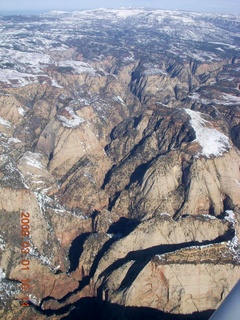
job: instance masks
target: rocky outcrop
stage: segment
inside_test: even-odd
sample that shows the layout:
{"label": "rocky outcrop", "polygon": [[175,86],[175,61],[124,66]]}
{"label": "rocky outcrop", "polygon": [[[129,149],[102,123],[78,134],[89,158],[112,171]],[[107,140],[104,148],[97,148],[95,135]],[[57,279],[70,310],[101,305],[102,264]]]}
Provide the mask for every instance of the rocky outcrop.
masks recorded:
{"label": "rocky outcrop", "polygon": [[[166,213],[159,216],[143,222],[129,235],[113,244],[103,256],[94,275],[95,291],[102,299],[112,303],[126,306],[145,307],[149,306],[167,313],[180,314],[190,314],[201,311],[215,309],[238,280],[239,270],[239,252],[237,248],[237,243],[234,239],[233,225],[209,216],[190,217],[183,218],[176,222]],[[217,235],[211,232],[218,230]]]}
{"label": "rocky outcrop", "polygon": [[[239,272],[239,266],[234,266],[230,263],[223,264],[213,263],[211,256],[209,257],[210,263],[202,261],[199,257],[200,262],[185,263],[182,258],[175,263],[170,263],[169,259],[167,264],[161,264],[161,255],[159,263],[157,259],[148,263],[146,267],[141,271],[132,284],[128,286],[127,290],[123,289],[116,293],[112,294],[110,300],[113,302],[122,304],[126,306],[150,306],[153,308],[162,310],[169,313],[181,314],[183,313],[188,314],[205,310],[215,309],[226,295],[232,288],[238,280]],[[197,250],[188,250],[187,255],[198,255],[201,249]],[[218,251],[218,246],[213,250]]]}
{"label": "rocky outcrop", "polygon": [[[125,259],[128,261],[135,256],[141,258],[141,251],[143,256],[145,251],[147,256],[147,249],[151,248],[150,253],[150,257],[154,251],[161,250],[171,251],[175,250],[179,247],[184,247],[189,246],[193,243],[203,243],[207,241],[210,243],[216,239],[219,241],[226,238],[229,231],[229,227],[227,223],[211,216],[188,217],[180,219],[178,222],[174,221],[168,213],[163,213],[153,218],[145,221],[139,224],[128,236],[124,237],[113,244],[103,256],[98,265],[98,268],[95,273],[95,280],[96,282],[100,275],[104,276],[104,271],[109,269],[109,273],[115,262],[116,265]],[[230,231],[229,237],[232,238],[233,236]]]}
{"label": "rocky outcrop", "polygon": [[[151,216],[158,212],[166,211],[175,217],[185,213],[192,214],[210,214],[218,215],[226,209],[232,209],[239,206],[240,191],[238,187],[239,175],[239,158],[238,151],[226,140],[228,152],[223,153],[221,157],[216,157],[217,153],[222,153],[221,148],[225,149],[224,135],[215,129],[217,123],[213,118],[205,123],[211,125],[210,129],[206,126],[201,128],[206,131],[206,138],[196,129],[196,124],[192,124],[187,118],[185,111],[163,108],[151,114],[144,115],[135,128],[132,123],[120,124],[116,130],[115,139],[107,148],[107,152],[113,155],[113,160],[120,159],[121,161],[109,171],[104,188],[112,197],[109,206],[113,212],[140,219],[144,216]],[[212,133],[212,140],[209,144],[205,139],[209,139]],[[143,126],[147,123],[146,129],[142,131]],[[194,111],[193,115],[200,115]],[[202,140],[197,140],[200,135]],[[230,160],[232,165],[228,166]],[[218,150],[214,148],[218,145]]]}

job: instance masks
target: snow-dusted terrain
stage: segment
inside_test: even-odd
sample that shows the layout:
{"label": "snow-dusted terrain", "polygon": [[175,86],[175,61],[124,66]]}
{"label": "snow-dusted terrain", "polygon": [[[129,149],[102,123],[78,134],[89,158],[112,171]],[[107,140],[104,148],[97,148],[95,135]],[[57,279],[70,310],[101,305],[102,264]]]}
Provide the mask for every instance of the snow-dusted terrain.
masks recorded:
{"label": "snow-dusted terrain", "polygon": [[185,111],[189,114],[191,118],[190,122],[192,126],[195,131],[196,136],[196,140],[200,145],[202,148],[201,152],[199,154],[204,156],[209,157],[212,155],[216,156],[220,156],[225,152],[230,149],[230,146],[228,137],[219,131],[213,128],[209,127],[210,123],[201,117],[201,113],[187,109]]}
{"label": "snow-dusted terrain", "polygon": [[[4,86],[22,86],[33,83],[49,81],[49,68],[59,68],[78,73],[86,73],[94,75],[97,71],[101,71],[100,67],[95,68],[87,63],[90,57],[99,60],[104,59],[112,49],[117,51],[119,59],[126,62],[138,59],[141,52],[145,50],[145,58],[152,56],[150,60],[155,60],[154,48],[171,57],[184,60],[190,58],[200,61],[219,61],[224,57],[240,54],[240,42],[239,29],[240,19],[236,16],[223,16],[212,14],[204,14],[176,11],[132,9],[126,10],[122,9],[114,10],[99,9],[79,12],[50,12],[38,17],[0,17],[0,26],[1,30],[0,41],[0,83]],[[147,63],[145,67],[145,74],[167,74],[166,70],[156,63]],[[70,60],[62,57],[75,46],[80,47],[86,61],[79,61],[79,56],[70,54]],[[52,85],[59,86],[55,80],[51,80]]]}
{"label": "snow-dusted terrain", "polygon": [[[239,237],[240,175],[239,171],[240,127],[240,16],[148,9],[100,9],[76,12],[54,11],[37,16],[0,16],[0,224],[4,227],[0,231],[0,305],[4,310],[0,315],[9,319],[30,319],[41,312],[41,319],[53,316],[57,320],[75,310],[81,298],[94,296],[105,303],[108,298],[120,304],[147,309],[156,308],[166,320],[170,311],[177,314],[200,313],[201,320],[214,308],[230,287],[239,267]],[[145,288],[146,295],[137,300],[128,300],[129,285],[137,283],[145,264],[157,255],[161,267],[169,253],[187,257],[182,279],[191,273],[198,279],[198,267],[204,264],[196,253],[201,251],[205,264],[208,307],[201,305],[204,294],[194,288],[196,281],[186,281],[190,294],[184,296],[185,290],[179,280],[171,287],[172,275],[169,279],[163,268],[148,276]],[[30,309],[20,310],[16,303],[19,298],[21,241],[19,215],[22,210],[30,213],[30,248],[28,256],[32,270],[28,275],[33,285],[29,297],[32,304]],[[159,297],[149,294],[159,278],[162,282],[156,290],[166,287],[168,301],[163,303]],[[221,270],[223,265],[225,272],[215,275],[215,267]],[[171,297],[179,293],[177,300]]]}

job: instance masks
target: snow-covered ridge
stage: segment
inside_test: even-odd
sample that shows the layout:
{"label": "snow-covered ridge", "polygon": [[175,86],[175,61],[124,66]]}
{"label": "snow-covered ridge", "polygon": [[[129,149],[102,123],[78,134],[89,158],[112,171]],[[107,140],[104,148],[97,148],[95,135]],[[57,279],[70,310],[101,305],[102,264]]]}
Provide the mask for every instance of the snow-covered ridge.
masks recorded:
{"label": "snow-covered ridge", "polygon": [[3,82],[11,86],[15,87],[24,86],[28,84],[30,84],[37,83],[38,82],[37,78],[38,77],[33,74],[24,73],[16,71],[16,70],[5,69],[1,69],[0,76],[0,82]]}
{"label": "snow-covered ridge", "polygon": [[22,68],[25,69],[33,68],[35,72],[36,73],[40,73],[42,72],[41,67],[43,64],[49,64],[51,61],[51,57],[47,54],[36,52],[28,52],[24,51],[24,52],[16,50],[10,49],[0,48],[1,63],[2,65],[11,63],[14,64],[18,64],[19,62],[23,64]]}
{"label": "snow-covered ridge", "polygon": [[0,118],[0,125],[2,125],[6,127],[11,127],[11,123],[9,121],[5,120],[1,117]]}
{"label": "snow-covered ridge", "polygon": [[24,86],[30,84],[38,83],[40,78],[38,77],[44,77],[45,81],[56,87],[60,87],[55,80],[51,78],[46,74],[45,69],[50,65],[57,67],[68,67],[72,68],[75,73],[78,74],[86,73],[94,76],[96,74],[96,70],[88,64],[82,61],[69,60],[55,61],[47,54],[35,52],[24,52],[16,50],[8,49],[4,49],[0,48],[0,82],[6,83],[7,85],[15,87],[19,87]]}
{"label": "snow-covered ridge", "polygon": [[57,117],[62,123],[64,127],[73,128],[74,128],[78,127],[81,123],[85,122],[85,120],[74,113],[74,111],[69,107],[65,108],[65,109],[69,114],[70,115],[70,119],[62,115],[58,115]]}
{"label": "snow-covered ridge", "polygon": [[197,154],[197,156],[202,155],[207,157],[214,156],[221,156],[225,152],[226,152],[230,149],[230,145],[228,137],[219,131],[213,128],[209,128],[210,122],[202,118],[201,113],[193,110],[185,109],[185,112],[189,115],[191,119],[190,121],[191,125],[195,131],[196,137],[195,141],[199,143],[203,150]]}
{"label": "snow-covered ridge", "polygon": [[[29,73],[19,72],[15,70],[5,69],[0,69],[0,82],[2,82],[8,86],[11,87],[21,87],[32,84],[35,84],[39,83],[39,77],[40,75],[31,74]],[[42,82],[42,84],[49,83],[51,83],[51,86],[61,88],[61,86],[57,83],[55,79],[53,79],[46,75],[41,75],[44,77],[45,81]],[[21,108],[19,112],[19,113],[22,112]]]}
{"label": "snow-covered ridge", "polygon": [[[19,19],[5,20],[0,18],[1,25],[0,48],[0,84],[4,87],[19,87],[38,83],[50,85],[56,87],[60,87],[51,71],[59,67],[66,67],[66,70],[62,69],[56,70],[62,73],[88,74],[97,77],[100,73],[106,76],[109,70],[103,70],[99,67],[94,66],[86,59],[100,59],[111,52],[111,48],[118,47],[132,55],[127,57],[123,54],[122,61],[127,63],[135,60],[136,54],[131,54],[133,45],[139,55],[143,54],[142,50],[147,38],[151,49],[151,43],[168,55],[185,59],[191,58],[200,61],[221,61],[223,56],[238,55],[240,47],[236,39],[238,35],[236,29],[240,19],[236,16],[227,16],[179,11],[143,9],[139,8],[121,8],[119,9],[101,9],[69,12],[63,11],[52,11],[39,16],[37,20],[26,19],[23,17]],[[154,64],[143,72],[147,75],[167,76],[166,70]],[[142,32],[137,32],[128,39],[126,29],[133,28]],[[221,97],[227,104],[229,99],[233,101],[232,97]],[[72,54],[77,47],[79,51],[79,56]],[[88,56],[91,51],[92,58]],[[167,43],[165,37],[169,38]]]}
{"label": "snow-covered ridge", "polygon": [[199,101],[204,104],[208,105],[213,103],[216,104],[224,105],[229,106],[235,104],[240,104],[240,96],[235,95],[227,93],[223,93],[219,95],[218,99],[209,99],[201,97],[201,96],[198,92],[192,93],[194,94],[189,95],[189,98],[193,100]]}
{"label": "snow-covered ridge", "polygon": [[41,16],[45,17],[43,16],[54,15],[58,15],[56,16],[64,14],[68,14],[71,12],[67,11],[63,11],[53,10],[51,11],[50,11],[46,13],[41,14]]}
{"label": "snow-covered ridge", "polygon": [[77,74],[86,73],[93,75],[95,75],[96,71],[94,68],[87,63],[81,61],[71,60],[64,60],[66,61],[62,61],[56,64],[56,66],[61,67],[69,67],[74,69],[74,70]]}
{"label": "snow-covered ridge", "polygon": [[41,159],[42,155],[38,153],[34,153],[29,151],[28,150],[22,158],[21,157],[20,163],[24,162],[28,165],[36,168],[41,170],[45,168],[44,167],[41,162]]}
{"label": "snow-covered ridge", "polygon": [[167,76],[168,74],[165,70],[161,69],[157,66],[151,63],[144,63],[143,66],[146,69],[143,72],[144,75],[163,75]]}
{"label": "snow-covered ridge", "polygon": [[[41,14],[42,17],[47,17],[51,16],[56,17],[67,15],[76,16],[90,15],[95,14],[110,15],[114,15],[123,18],[132,17],[132,16],[141,14],[148,15],[152,14],[159,17],[171,17],[171,19],[176,20],[182,19],[183,15],[185,16],[183,20],[187,23],[192,23],[193,18],[197,18],[203,16],[209,17],[213,17],[222,16],[221,14],[215,13],[192,12],[188,11],[178,10],[156,9],[150,9],[135,7],[129,8],[125,7],[115,8],[117,9],[101,8],[76,11],[59,11],[55,10],[51,11]],[[224,15],[225,18],[232,17],[236,17],[228,13],[228,15]]]}

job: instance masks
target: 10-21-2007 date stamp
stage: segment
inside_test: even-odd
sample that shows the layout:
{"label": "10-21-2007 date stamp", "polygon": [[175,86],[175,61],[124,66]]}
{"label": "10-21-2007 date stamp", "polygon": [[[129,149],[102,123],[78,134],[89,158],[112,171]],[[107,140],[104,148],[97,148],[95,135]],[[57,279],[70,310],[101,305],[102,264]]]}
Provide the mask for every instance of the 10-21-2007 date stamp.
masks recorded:
{"label": "10-21-2007 date stamp", "polygon": [[20,215],[20,222],[21,230],[20,235],[22,240],[21,243],[21,270],[23,275],[23,279],[21,281],[21,290],[24,296],[21,300],[21,305],[24,307],[29,307],[29,297],[30,281],[28,277],[29,272],[30,268],[30,261],[28,255],[30,252],[30,215],[29,213],[21,212]]}

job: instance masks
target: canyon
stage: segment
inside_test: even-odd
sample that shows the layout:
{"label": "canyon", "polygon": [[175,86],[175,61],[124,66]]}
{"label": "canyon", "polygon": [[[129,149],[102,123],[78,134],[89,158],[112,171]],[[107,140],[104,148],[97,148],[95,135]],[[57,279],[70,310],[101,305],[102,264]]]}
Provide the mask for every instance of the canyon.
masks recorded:
{"label": "canyon", "polygon": [[[1,319],[121,319],[208,319],[239,279],[240,271],[240,150],[240,16],[162,10],[128,9],[110,10],[100,9],[77,12],[51,12],[38,16],[16,16],[0,17],[0,216],[1,225],[0,238],[0,291]],[[22,254],[21,212],[29,213],[29,251],[27,255]],[[23,295],[20,285],[27,276],[29,282],[28,307],[20,306]],[[27,259],[30,268],[25,272],[22,266],[23,259]]]}

